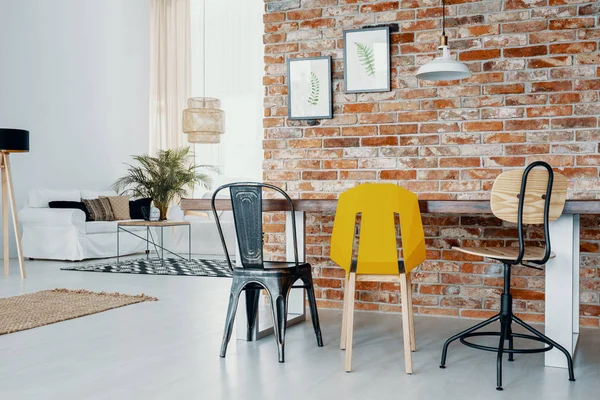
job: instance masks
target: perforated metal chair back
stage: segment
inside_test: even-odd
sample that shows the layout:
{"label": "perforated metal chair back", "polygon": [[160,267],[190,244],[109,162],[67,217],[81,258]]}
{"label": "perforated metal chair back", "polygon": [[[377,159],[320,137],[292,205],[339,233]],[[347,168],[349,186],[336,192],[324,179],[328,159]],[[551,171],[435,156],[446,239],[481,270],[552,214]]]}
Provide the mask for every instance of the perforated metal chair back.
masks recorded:
{"label": "perforated metal chair back", "polygon": [[293,202],[286,192],[275,186],[267,184],[254,182],[240,182],[223,185],[216,189],[211,200],[211,206],[225,254],[230,267],[234,268],[229,253],[220,222],[215,202],[218,192],[229,188],[238,245],[237,257],[240,258],[243,268],[254,269],[264,268],[263,247],[263,189],[273,190],[281,194],[288,204],[292,220],[294,254],[296,266],[299,262],[297,246],[296,227]]}

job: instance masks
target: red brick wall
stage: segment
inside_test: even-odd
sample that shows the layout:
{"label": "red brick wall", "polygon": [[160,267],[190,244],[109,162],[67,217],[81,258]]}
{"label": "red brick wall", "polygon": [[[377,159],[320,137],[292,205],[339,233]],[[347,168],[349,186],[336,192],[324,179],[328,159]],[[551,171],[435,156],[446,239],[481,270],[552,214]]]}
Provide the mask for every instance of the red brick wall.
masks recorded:
{"label": "red brick wall", "polygon": [[[600,58],[599,3],[582,0],[447,0],[447,31],[453,53],[473,70],[473,76],[460,82],[420,82],[414,77],[417,68],[434,57],[441,26],[441,0],[265,0],[265,99],[264,179],[286,189],[295,198],[336,198],[339,193],[364,181],[392,181],[429,199],[487,199],[494,177],[508,168],[524,166],[535,160],[546,160],[570,179],[570,198],[600,198],[599,114]],[[418,313],[482,318],[497,308],[501,281],[501,266],[449,250],[452,245],[510,245],[516,236],[515,228],[492,217],[423,215],[428,241],[428,259],[416,273],[414,288]],[[392,92],[372,94],[344,94],[343,89],[343,30],[378,24],[392,24]],[[332,55],[335,119],[312,122],[287,121],[286,58]],[[343,272],[329,261],[329,236],[333,221],[333,215],[309,214],[308,260],[314,265],[321,307],[341,308]],[[582,218],[581,295],[581,325],[600,327],[600,232],[598,216]],[[514,272],[515,306],[530,320],[543,321],[544,297],[544,273],[519,267]],[[400,311],[398,287],[388,283],[358,283],[358,310]],[[274,216],[267,237],[272,253],[281,254],[283,238],[281,216]],[[538,229],[527,233],[532,241],[540,238]]]}

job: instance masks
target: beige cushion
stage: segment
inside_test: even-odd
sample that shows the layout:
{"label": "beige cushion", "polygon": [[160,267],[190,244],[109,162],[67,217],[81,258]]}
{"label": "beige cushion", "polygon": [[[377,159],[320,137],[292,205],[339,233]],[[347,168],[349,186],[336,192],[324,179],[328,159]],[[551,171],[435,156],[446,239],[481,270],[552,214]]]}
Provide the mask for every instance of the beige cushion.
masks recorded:
{"label": "beige cushion", "polygon": [[109,200],[112,211],[114,216],[114,220],[127,220],[131,219],[130,214],[129,204],[130,196],[102,196],[99,198],[105,198]]}

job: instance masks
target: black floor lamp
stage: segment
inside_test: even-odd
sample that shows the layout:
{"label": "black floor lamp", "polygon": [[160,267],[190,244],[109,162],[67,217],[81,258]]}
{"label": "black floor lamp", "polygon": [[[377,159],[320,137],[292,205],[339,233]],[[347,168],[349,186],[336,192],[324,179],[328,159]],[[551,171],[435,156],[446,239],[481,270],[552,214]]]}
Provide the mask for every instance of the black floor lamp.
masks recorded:
{"label": "black floor lamp", "polygon": [[26,277],[24,262],[19,231],[14,189],[10,167],[10,162],[9,157],[10,153],[29,152],[29,131],[17,129],[8,129],[0,128],[0,160],[2,191],[2,217],[4,248],[4,271],[7,276],[9,272],[9,227],[8,216],[9,218],[8,201],[10,205],[19,261],[20,272],[22,279]]}

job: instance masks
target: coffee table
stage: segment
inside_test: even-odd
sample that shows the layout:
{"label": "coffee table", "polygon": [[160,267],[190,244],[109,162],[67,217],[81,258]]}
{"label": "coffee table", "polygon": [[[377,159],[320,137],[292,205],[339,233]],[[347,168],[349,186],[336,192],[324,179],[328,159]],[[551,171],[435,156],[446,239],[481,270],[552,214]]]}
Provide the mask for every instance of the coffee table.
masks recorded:
{"label": "coffee table", "polygon": [[[149,249],[151,243],[158,256],[160,248],[160,256],[161,264],[164,265],[164,252],[171,254],[184,260],[186,260],[186,258],[165,248],[163,231],[165,227],[173,227],[188,226],[188,260],[191,260],[191,223],[188,221],[167,221],[118,221],[117,226],[117,263],[119,263],[120,253],[120,232],[122,231],[139,238],[145,241],[147,245],[146,252],[147,258],[149,258],[150,248]],[[141,236],[129,229],[127,229],[133,227],[146,227],[146,237]],[[160,228],[160,245],[156,243],[151,228]]]}

